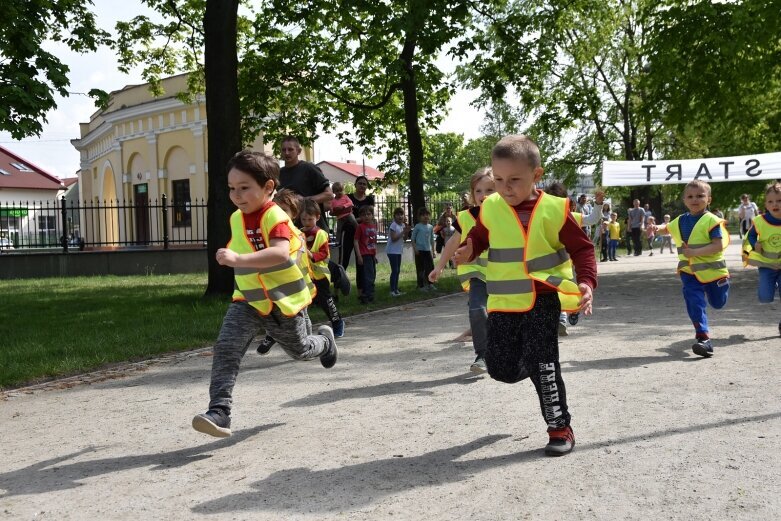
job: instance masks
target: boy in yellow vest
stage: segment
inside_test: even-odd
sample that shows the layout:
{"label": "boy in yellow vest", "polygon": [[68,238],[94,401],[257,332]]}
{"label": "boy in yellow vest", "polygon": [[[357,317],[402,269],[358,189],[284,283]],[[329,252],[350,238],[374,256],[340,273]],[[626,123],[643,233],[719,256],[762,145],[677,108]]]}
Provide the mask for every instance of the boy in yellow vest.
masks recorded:
{"label": "boy in yellow vest", "polygon": [[678,217],[668,224],[654,227],[656,231],[669,232],[678,248],[679,261],[677,269],[683,285],[683,294],[688,314],[695,328],[695,341],[691,348],[695,354],[705,357],[712,357],[713,353],[706,310],[708,302],[714,309],[721,309],[726,304],[729,290],[729,274],[723,252],[729,244],[729,236],[723,220],[706,210],[711,201],[711,186],[702,180],[693,180],[685,186],[683,194],[684,203],[689,211]]}
{"label": "boy in yellow vest", "polygon": [[329,239],[328,233],[317,226],[321,213],[319,204],[311,199],[305,199],[299,216],[302,232],[304,233],[313,282],[316,288],[316,294],[313,299],[313,303],[322,309],[331,323],[335,337],[340,339],[344,334],[344,322],[340,315],[330,291],[330,272],[328,264],[330,258]]}
{"label": "boy in yellow vest", "polygon": [[[752,226],[746,235],[743,247],[744,251],[748,253],[747,263],[758,268],[759,275],[758,298],[761,303],[772,303],[777,292],[781,298],[781,182],[774,182],[767,187],[765,195],[765,204],[766,212],[753,218]],[[781,336],[781,322],[779,322],[778,327]]]}
{"label": "boy in yellow vest", "polygon": [[[470,231],[465,243],[456,252],[455,258],[458,264],[471,261],[487,249],[486,283],[488,295],[488,336],[485,360],[489,376],[500,381],[512,384],[530,377],[538,395],[541,411],[548,427],[549,442],[545,448],[546,455],[558,456],[569,453],[575,444],[559,362],[557,325],[561,311],[592,313],[592,292],[597,283],[595,257],[592,243],[570,214],[568,200],[539,191],[535,186],[543,174],[539,149],[535,143],[524,135],[503,137],[492,150],[492,164],[496,193],[484,199],[477,223]],[[573,278],[573,263],[577,274],[577,283]]]}
{"label": "boy in yellow vest", "polygon": [[241,360],[258,330],[267,330],[291,357],[298,360],[320,359],[322,365],[328,369],[337,362],[337,347],[331,327],[321,325],[316,336],[311,334],[311,322],[308,329],[304,313],[312,298],[296,259],[302,245],[299,238],[293,233],[290,217],[271,200],[279,178],[279,165],[276,159],[261,152],[245,150],[236,154],[227,164],[230,199],[239,209],[230,216],[231,239],[227,247],[217,250],[216,259],[219,264],[234,268],[235,290],[213,350],[209,410],[192,418],[194,430],[218,437],[230,436],[232,393]]}

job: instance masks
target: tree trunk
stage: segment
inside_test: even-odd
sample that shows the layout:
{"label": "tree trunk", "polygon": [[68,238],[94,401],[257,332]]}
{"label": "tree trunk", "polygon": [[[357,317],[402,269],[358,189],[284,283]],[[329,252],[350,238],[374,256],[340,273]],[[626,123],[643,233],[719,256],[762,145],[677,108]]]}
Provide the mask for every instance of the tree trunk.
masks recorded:
{"label": "tree trunk", "polygon": [[208,177],[207,230],[208,280],[206,296],[230,296],[233,291],[233,270],[219,265],[215,258],[217,249],[225,246],[230,238],[229,217],[234,208],[228,196],[226,163],[241,148],[240,113],[237,74],[238,67],[237,50],[237,24],[238,0],[207,0],[204,18],[205,48],[205,85],[208,132]]}
{"label": "tree trunk", "polygon": [[423,182],[423,170],[424,162],[422,138],[419,123],[419,113],[414,65],[413,63],[416,44],[414,35],[408,35],[400,57],[405,69],[405,74],[401,82],[403,95],[405,128],[409,152],[409,168],[410,198],[413,211],[412,222],[417,222],[417,210],[425,206],[425,198]]}

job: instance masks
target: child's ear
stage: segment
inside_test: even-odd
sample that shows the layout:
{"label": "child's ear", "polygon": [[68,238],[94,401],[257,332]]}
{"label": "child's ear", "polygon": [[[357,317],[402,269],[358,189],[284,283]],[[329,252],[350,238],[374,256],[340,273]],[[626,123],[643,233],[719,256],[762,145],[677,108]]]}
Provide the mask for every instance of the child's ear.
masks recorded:
{"label": "child's ear", "polygon": [[270,194],[271,194],[275,191],[276,185],[275,186],[275,181],[271,179],[268,179],[262,188]]}
{"label": "child's ear", "polygon": [[537,182],[541,179],[544,174],[544,168],[540,166],[541,167],[536,167],[534,170],[534,181]]}

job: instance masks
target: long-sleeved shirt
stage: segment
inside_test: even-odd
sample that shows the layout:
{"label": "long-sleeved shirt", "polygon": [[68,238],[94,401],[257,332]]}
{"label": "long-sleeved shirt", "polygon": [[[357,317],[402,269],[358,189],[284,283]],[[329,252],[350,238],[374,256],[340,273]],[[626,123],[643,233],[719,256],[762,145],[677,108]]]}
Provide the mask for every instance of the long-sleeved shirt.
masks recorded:
{"label": "long-sleeved shirt", "polygon": [[[597,268],[593,245],[588,237],[579,226],[572,216],[568,214],[564,225],[559,232],[559,241],[563,244],[573,263],[578,283],[585,283],[593,289],[597,288]],[[489,231],[479,219],[468,235],[472,242],[473,252],[472,260],[489,248]],[[525,201],[514,207],[525,230],[528,230],[528,224],[531,214],[539,199]],[[534,285],[536,293],[551,293],[557,290],[543,283],[535,281]]]}
{"label": "long-sleeved shirt", "polygon": [[[753,249],[756,244],[758,237],[757,231],[753,225],[748,232],[748,240]],[[770,212],[766,212],[762,215],[767,221],[770,224],[778,226],[781,226],[781,220],[773,217]]]}

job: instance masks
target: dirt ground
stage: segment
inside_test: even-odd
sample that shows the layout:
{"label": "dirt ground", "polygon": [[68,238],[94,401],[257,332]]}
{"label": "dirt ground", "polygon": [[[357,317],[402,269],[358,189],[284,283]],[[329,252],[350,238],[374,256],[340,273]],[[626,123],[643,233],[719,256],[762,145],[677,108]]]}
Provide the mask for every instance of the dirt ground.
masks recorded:
{"label": "dirt ground", "polygon": [[203,350],[103,375],[93,375],[0,394],[0,434],[3,456],[0,466],[0,519],[274,519],[551,519],[778,519],[781,515],[781,403],[779,385],[781,303],[761,306],[756,301],[756,271],[741,268],[736,245],[728,251],[734,281],[727,309],[711,312],[716,355],[704,360],[689,351],[693,332],[682,303],[673,254],[601,263],[594,317],[582,320],[559,345],[577,444],[570,456],[549,459],[541,453],[547,437],[531,383],[508,385],[468,374],[472,345],[452,341],[467,325],[466,298],[458,295],[349,319],[337,367],[325,371],[318,362],[292,362],[276,347],[268,356],[246,355],[235,392],[232,437],[218,440],[193,431],[190,418],[207,406],[211,353]]}

